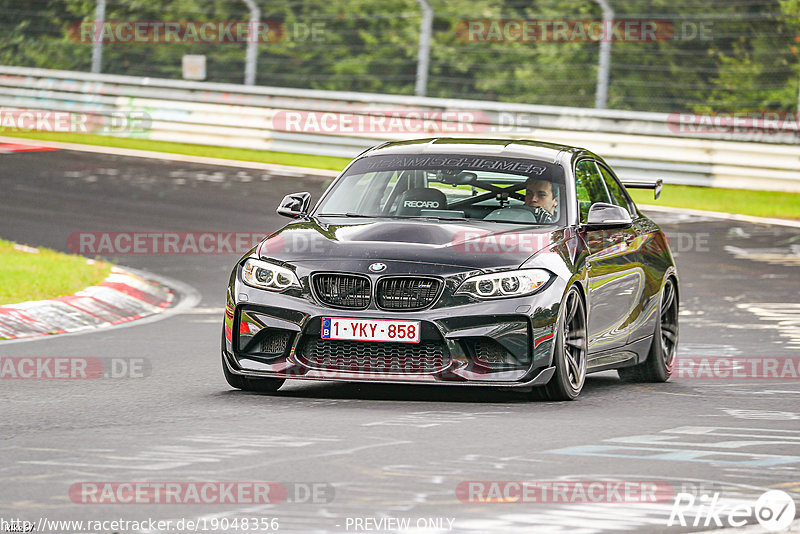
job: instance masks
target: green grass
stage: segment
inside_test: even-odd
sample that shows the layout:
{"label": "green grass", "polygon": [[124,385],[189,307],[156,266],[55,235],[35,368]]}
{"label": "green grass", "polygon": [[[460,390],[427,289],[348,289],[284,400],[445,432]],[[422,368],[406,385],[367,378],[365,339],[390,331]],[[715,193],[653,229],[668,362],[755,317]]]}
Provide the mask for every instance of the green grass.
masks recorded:
{"label": "green grass", "polygon": [[652,190],[635,190],[629,191],[635,202],[643,204],[650,204],[666,206],[698,209],[755,216],[794,219],[800,219],[800,193],[794,193],[771,191],[757,191],[674,185],[665,184],[659,199],[654,201]]}
{"label": "green grass", "polygon": [[28,131],[0,128],[0,135],[4,136],[70,143],[76,143],[109,147],[152,151],[227,159],[323,169],[339,171],[344,168],[351,158],[300,154],[257,150],[177,143],[140,139],[116,137],[91,134],[50,132]]}
{"label": "green grass", "polygon": [[71,294],[102,281],[110,274],[111,265],[98,262],[89,265],[86,258],[80,256],[64,254],[48,249],[40,248],[38,253],[26,252],[15,249],[12,242],[0,240],[0,305],[10,304],[32,300],[42,300]]}
{"label": "green grass", "polygon": [[[8,130],[0,128],[0,135],[34,139],[65,142],[211,157],[333,170],[341,170],[351,159],[346,158],[207,146],[87,134]],[[757,216],[794,219],[800,219],[800,194],[768,191],[754,191],[672,185],[665,185],[660,200],[654,201],[650,190],[634,190],[630,193],[637,203],[699,209]]]}

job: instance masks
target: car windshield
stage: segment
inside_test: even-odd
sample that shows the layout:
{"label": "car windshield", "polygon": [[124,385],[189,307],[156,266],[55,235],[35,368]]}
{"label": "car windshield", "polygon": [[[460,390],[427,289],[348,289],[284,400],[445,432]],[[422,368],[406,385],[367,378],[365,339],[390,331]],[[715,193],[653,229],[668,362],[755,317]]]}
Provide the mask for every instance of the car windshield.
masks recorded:
{"label": "car windshield", "polygon": [[562,224],[564,220],[564,173],[562,167],[553,163],[528,159],[438,154],[426,155],[396,155],[367,157],[354,162],[323,199],[315,211],[316,216],[377,217],[408,218],[464,219],[523,224]]}

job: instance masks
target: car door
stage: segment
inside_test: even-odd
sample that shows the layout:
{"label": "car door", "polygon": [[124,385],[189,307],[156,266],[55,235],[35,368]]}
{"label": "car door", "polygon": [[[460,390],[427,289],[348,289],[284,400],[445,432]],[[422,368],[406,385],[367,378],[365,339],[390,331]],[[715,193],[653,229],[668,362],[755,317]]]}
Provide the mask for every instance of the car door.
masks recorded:
{"label": "car door", "polygon": [[631,228],[633,239],[627,242],[627,253],[632,265],[636,264],[643,274],[643,286],[639,292],[637,301],[624,327],[629,332],[628,343],[644,338],[652,334],[655,326],[655,315],[653,311],[657,305],[661,285],[660,270],[646,269],[646,265],[652,264],[652,260],[647,258],[648,243],[658,229],[647,217],[640,217],[637,209],[622,185],[611,169],[598,161],[598,166],[614,203],[626,208],[629,212],[633,220]]}
{"label": "car door", "polygon": [[611,194],[596,162],[590,159],[584,159],[577,162],[575,170],[577,196],[581,221],[581,232],[590,253],[587,259],[588,275],[588,327],[589,349],[592,354],[625,346],[629,334],[630,318],[639,301],[645,277],[636,258],[636,252],[630,247],[635,246],[636,234],[632,226],[608,228],[593,228],[585,226],[590,205],[600,202],[618,204],[619,200]]}

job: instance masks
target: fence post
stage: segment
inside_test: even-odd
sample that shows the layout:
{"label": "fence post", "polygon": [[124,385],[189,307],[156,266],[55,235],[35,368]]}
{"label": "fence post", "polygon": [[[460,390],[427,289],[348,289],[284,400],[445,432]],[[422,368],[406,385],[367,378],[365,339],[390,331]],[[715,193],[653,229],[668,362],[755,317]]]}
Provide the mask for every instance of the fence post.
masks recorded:
{"label": "fence post", "polygon": [[256,77],[257,61],[259,38],[258,26],[261,14],[258,6],[254,0],[243,0],[250,11],[250,16],[248,38],[246,53],[245,72],[244,85],[254,85]]}
{"label": "fence post", "polygon": [[105,16],[106,0],[97,0],[96,6],[93,36],[94,39],[92,51],[91,68],[91,73],[100,73],[102,65],[103,37],[104,33],[102,31],[105,20]]}
{"label": "fence post", "polygon": [[434,12],[427,0],[417,0],[422,9],[423,13],[420,29],[415,94],[418,96],[426,96],[428,76],[430,51],[430,44],[432,36],[432,29]]}
{"label": "fence post", "polygon": [[608,0],[594,0],[600,5],[602,12],[602,19],[603,30],[602,39],[600,43],[596,89],[595,107],[599,109],[605,109],[607,104],[609,78],[609,74],[611,62],[611,48],[613,36],[612,28],[614,20],[614,12]]}

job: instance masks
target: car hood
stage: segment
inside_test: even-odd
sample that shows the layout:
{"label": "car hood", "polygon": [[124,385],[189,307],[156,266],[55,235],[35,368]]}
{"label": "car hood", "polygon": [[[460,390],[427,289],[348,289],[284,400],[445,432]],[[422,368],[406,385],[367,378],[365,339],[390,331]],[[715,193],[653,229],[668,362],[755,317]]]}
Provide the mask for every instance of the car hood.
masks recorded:
{"label": "car hood", "polygon": [[424,219],[377,219],[367,218],[321,217],[295,221],[263,240],[259,248],[259,256],[289,263],[308,262],[322,262],[334,269],[340,267],[331,262],[365,261],[400,261],[457,266],[473,269],[510,268],[518,266],[538,251],[548,247],[562,236],[564,230],[554,226],[540,227],[480,221],[448,221]]}

